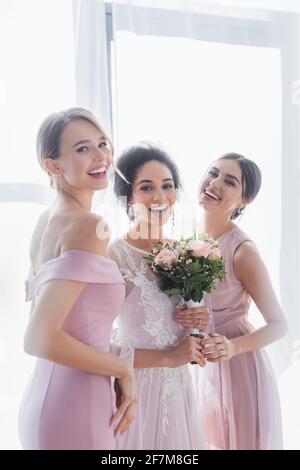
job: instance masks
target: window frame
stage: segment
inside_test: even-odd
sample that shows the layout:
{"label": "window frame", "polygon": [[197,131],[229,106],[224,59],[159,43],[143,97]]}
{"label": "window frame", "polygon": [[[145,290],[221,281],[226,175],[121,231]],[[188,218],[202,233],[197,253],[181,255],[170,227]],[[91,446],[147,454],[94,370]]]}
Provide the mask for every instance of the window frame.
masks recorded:
{"label": "window frame", "polygon": [[[188,30],[184,28],[182,18],[183,12],[131,5],[131,14],[147,16],[147,31],[134,31],[138,34],[162,36],[174,36],[191,37],[196,40],[259,47],[267,47],[279,49],[281,54],[282,104],[282,118],[281,153],[282,157],[281,192],[282,197],[281,214],[281,229],[280,264],[280,289],[282,303],[291,321],[289,333],[292,340],[297,339],[297,334],[300,328],[300,320],[293,313],[299,308],[298,289],[298,281],[300,277],[300,189],[300,161],[300,133],[298,132],[300,120],[299,106],[292,101],[293,85],[297,80],[300,51],[298,32],[300,25],[300,14],[295,12],[283,12],[253,9],[252,18],[195,13],[189,13],[188,20],[193,24],[193,32],[197,31],[197,35],[190,35]],[[114,39],[114,22],[113,15],[114,7],[110,1],[105,2],[106,12],[107,46],[108,68],[110,75],[110,114],[112,129],[114,120],[112,102],[111,66],[112,62],[111,52]],[[118,5],[118,9],[124,9],[124,21],[119,29],[132,31],[127,21],[127,5]],[[293,215],[289,210],[293,200]],[[164,27],[166,19],[168,23],[168,31]],[[228,28],[232,30],[229,38],[228,34]]]}

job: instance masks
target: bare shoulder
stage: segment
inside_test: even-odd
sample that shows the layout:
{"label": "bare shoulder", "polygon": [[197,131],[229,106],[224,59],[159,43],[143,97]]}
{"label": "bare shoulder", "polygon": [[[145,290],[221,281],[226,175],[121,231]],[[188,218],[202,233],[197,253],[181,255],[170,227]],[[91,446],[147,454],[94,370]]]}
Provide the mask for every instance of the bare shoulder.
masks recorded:
{"label": "bare shoulder", "polygon": [[50,209],[46,209],[40,216],[35,226],[33,233],[31,237],[30,246],[30,260],[33,267],[35,265],[35,261],[36,255],[38,251],[38,247],[40,247],[41,241],[42,238],[50,217]]}
{"label": "bare shoulder", "polygon": [[94,214],[88,214],[84,213],[76,216],[70,225],[62,243],[61,251],[67,251],[65,250],[75,249],[93,252],[97,254],[104,255],[110,238],[110,233],[109,228],[105,220],[101,216]]}
{"label": "bare shoulder", "polygon": [[237,248],[234,254],[234,260],[237,261],[243,261],[248,258],[252,256],[259,256],[259,253],[257,248],[254,242],[248,240],[246,241],[241,243]]}
{"label": "bare shoulder", "polygon": [[248,274],[257,272],[260,268],[264,269],[265,266],[255,243],[251,241],[245,241],[239,246],[235,252],[233,260],[234,270],[235,275],[239,279],[244,278],[244,276]]}

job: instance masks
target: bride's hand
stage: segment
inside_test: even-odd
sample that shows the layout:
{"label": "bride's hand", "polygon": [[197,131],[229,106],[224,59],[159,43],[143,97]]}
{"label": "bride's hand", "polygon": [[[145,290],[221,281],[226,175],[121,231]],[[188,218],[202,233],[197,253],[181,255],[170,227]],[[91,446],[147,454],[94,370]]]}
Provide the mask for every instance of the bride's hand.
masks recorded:
{"label": "bride's hand", "polygon": [[207,307],[198,307],[188,308],[183,304],[177,308],[176,317],[177,322],[181,325],[188,328],[196,328],[203,332],[207,330],[211,320],[211,314]]}
{"label": "bride's hand", "polygon": [[210,333],[207,337],[202,340],[202,345],[203,349],[202,350],[207,361],[212,362],[219,362],[223,360],[227,360],[232,358],[236,354],[233,342],[225,336],[215,333]]}
{"label": "bride's hand", "polygon": [[115,429],[115,435],[122,434],[129,428],[130,424],[134,421],[137,403],[137,398],[136,387],[134,373],[131,369],[124,377],[120,378],[115,378],[114,385],[116,396],[116,405],[117,411],[113,416],[110,423],[111,424],[119,420],[118,424]]}
{"label": "bride's hand", "polygon": [[205,367],[206,363],[205,357],[201,351],[202,350],[201,339],[197,337],[188,336],[176,346],[172,348],[167,351],[167,367],[175,368],[184,365],[193,361],[197,362],[201,367]]}

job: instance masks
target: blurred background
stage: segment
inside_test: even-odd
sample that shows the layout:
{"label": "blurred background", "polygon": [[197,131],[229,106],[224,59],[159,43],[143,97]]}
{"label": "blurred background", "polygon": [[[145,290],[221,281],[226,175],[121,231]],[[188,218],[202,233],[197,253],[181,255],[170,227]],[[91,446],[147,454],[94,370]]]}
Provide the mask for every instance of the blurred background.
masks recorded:
{"label": "blurred background", "polygon": [[[0,127],[1,149],[0,194],[0,449],[19,449],[17,418],[21,397],[36,360],[23,352],[23,336],[28,319],[29,307],[24,300],[24,283],[29,267],[28,248],[31,234],[37,219],[53,197],[46,174],[41,171],[35,154],[35,139],[39,123],[49,113],[77,105],[90,108],[113,138],[117,154],[127,146],[142,140],[149,140],[160,145],[172,155],[182,172],[185,192],[178,205],[175,218],[176,236],[189,235],[196,222],[201,228],[201,215],[197,205],[196,188],[210,163],[222,154],[233,151],[255,159],[263,173],[263,186],[257,200],[249,206],[239,224],[257,242],[289,322],[289,333],[285,338],[268,349],[278,380],[282,402],[285,449],[300,449],[300,300],[300,154],[299,150],[300,96],[300,5],[298,0],[212,0],[208,1],[170,0],[0,0]],[[125,233],[128,224],[125,216],[116,205],[111,210],[112,193],[109,189],[106,194],[95,198],[95,211],[101,211],[111,224],[113,237]],[[251,319],[256,326],[264,324],[261,316],[252,305]]]}

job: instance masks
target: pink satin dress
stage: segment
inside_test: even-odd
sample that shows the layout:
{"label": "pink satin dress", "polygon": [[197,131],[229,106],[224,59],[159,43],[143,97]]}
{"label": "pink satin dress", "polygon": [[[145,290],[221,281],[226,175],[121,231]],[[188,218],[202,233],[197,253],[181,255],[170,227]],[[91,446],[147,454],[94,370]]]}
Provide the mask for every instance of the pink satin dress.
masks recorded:
{"label": "pink satin dress", "polygon": [[[86,450],[115,449],[116,444],[112,429],[109,424],[113,411],[113,403],[111,385],[111,378],[64,366],[48,360],[38,358],[34,372],[25,392],[21,406],[19,417],[19,434],[24,449],[51,450],[73,450],[82,449]],[[68,280],[86,282],[85,287],[76,301],[63,326],[65,332],[84,343],[105,352],[108,352],[113,321],[120,309],[125,295],[124,282],[116,263],[102,256],[82,250],[67,250],[58,257],[43,264],[37,275],[27,281],[27,300],[38,298],[40,286],[53,280]]]}

